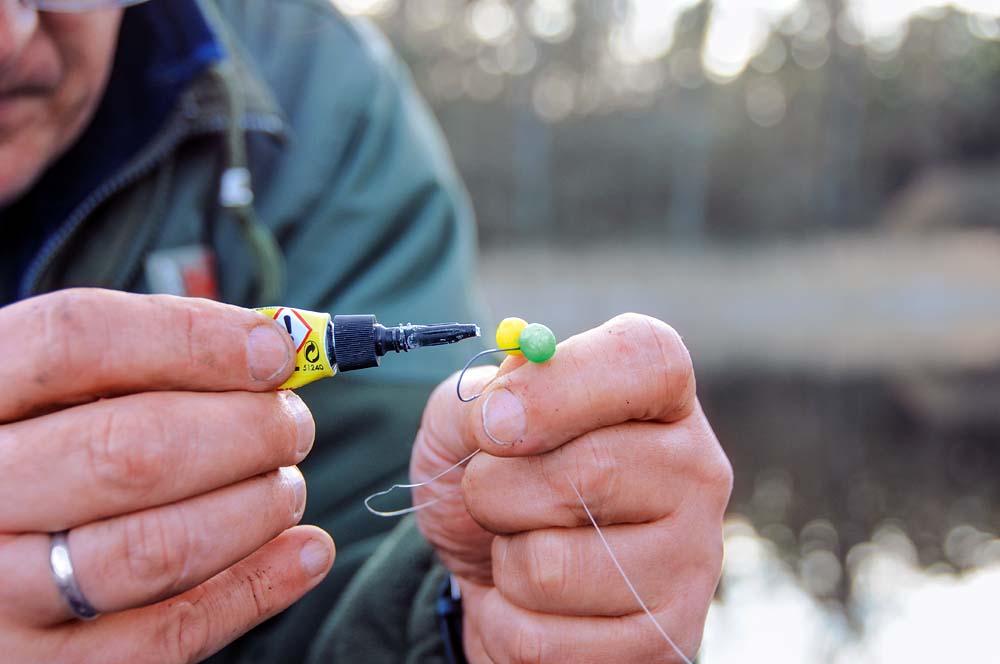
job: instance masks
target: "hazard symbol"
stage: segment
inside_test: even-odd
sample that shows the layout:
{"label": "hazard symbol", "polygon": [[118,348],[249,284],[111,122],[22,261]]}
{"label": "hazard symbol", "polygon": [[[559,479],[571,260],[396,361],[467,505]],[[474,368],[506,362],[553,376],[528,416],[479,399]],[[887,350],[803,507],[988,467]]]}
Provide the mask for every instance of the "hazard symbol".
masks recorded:
{"label": "hazard symbol", "polygon": [[305,344],[307,339],[311,333],[312,329],[301,315],[295,309],[282,307],[278,309],[274,314],[273,318],[285,327],[292,339],[296,347],[296,353],[300,352]]}

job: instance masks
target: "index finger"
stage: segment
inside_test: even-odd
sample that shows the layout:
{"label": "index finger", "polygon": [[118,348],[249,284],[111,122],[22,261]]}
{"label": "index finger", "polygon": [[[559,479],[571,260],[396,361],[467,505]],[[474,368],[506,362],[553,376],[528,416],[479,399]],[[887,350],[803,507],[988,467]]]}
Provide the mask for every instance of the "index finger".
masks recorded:
{"label": "index finger", "polygon": [[669,325],[653,318],[636,314],[624,314],[561,343],[554,357],[543,364],[522,364],[498,376],[483,393],[479,407],[470,409],[467,422],[470,440],[493,456],[527,456],[547,452],[587,432],[633,420],[668,422],[679,421],[693,412],[695,404],[695,381],[690,356],[679,335]]}
{"label": "index finger", "polygon": [[32,298],[0,309],[0,384],[5,387],[0,398],[0,422],[16,420],[31,414],[106,396],[158,390],[223,391],[264,391],[274,389],[288,377],[295,362],[291,339],[276,322],[256,312],[207,300],[161,295],[140,295],[97,289],[70,289]]}

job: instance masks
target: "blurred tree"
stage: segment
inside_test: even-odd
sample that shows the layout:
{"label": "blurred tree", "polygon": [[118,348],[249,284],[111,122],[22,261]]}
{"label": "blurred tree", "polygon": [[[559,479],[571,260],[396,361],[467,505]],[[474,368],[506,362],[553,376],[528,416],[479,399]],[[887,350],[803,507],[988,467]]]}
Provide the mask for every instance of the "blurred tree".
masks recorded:
{"label": "blurred tree", "polygon": [[[848,0],[443,0],[337,0],[346,10],[374,15],[400,49],[441,120],[477,204],[485,243],[533,242],[545,237],[581,243],[613,236],[636,241],[699,242],[707,238],[791,237],[878,225],[886,204],[930,169],[947,168],[950,174],[1000,158],[1000,8],[989,14],[971,14],[927,0],[919,14],[903,14],[892,6]],[[895,205],[893,211],[894,220],[912,206]],[[952,186],[939,178],[934,187]]]}

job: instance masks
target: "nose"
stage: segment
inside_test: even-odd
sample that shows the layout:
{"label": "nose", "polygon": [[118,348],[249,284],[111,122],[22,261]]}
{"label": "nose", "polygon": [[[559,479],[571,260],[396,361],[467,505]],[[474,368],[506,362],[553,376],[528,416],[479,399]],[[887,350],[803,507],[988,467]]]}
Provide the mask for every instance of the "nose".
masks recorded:
{"label": "nose", "polygon": [[0,77],[12,67],[36,30],[38,23],[38,15],[36,9],[24,0],[0,0]]}

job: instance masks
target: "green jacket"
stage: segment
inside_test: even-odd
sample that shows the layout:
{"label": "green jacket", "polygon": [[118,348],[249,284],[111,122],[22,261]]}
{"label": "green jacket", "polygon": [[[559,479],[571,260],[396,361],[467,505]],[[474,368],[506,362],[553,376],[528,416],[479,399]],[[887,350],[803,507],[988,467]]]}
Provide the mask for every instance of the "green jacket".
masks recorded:
{"label": "green jacket", "polygon": [[[347,20],[333,10],[328,0],[204,0],[201,7],[231,56],[191,85],[159,136],[69,218],[30,276],[31,294],[80,284],[148,293],[146,259],[155,251],[201,244],[214,248],[221,299],[245,307],[280,304],[336,313],[375,313],[383,323],[483,320],[469,288],[474,274],[474,231],[471,208],[434,121],[386,41],[368,26]],[[381,367],[322,381],[300,390],[317,421],[317,445],[302,466],[310,496],[304,521],[326,528],[337,541],[338,556],[330,576],[301,602],[213,658],[217,662],[440,661],[441,648],[433,619],[431,599],[444,574],[413,525],[372,517],[362,506],[363,497],[403,479],[423,403],[435,384],[462,365],[475,349],[463,344],[385,359]],[[221,173],[246,166],[252,175],[253,208],[219,204]],[[288,275],[274,301],[261,301],[261,292],[281,286],[281,267]]]}

